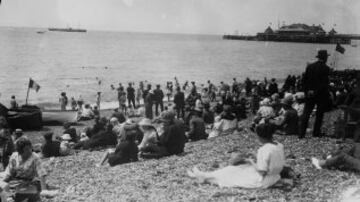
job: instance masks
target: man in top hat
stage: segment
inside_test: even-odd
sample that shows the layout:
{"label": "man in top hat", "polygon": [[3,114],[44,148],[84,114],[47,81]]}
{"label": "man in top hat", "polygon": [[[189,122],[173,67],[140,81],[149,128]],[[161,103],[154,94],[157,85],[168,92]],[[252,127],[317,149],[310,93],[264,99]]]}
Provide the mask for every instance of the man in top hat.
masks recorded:
{"label": "man in top hat", "polygon": [[164,111],[163,101],[164,95],[163,91],[161,89],[159,83],[157,86],[156,84],[156,88],[153,92],[153,96],[155,104],[155,115],[157,116],[159,115],[159,111],[158,109],[160,105],[160,107],[161,112]]}
{"label": "man in top hat", "polygon": [[329,55],[326,50],[319,50],[317,56],[315,56],[319,59],[315,62],[308,65],[305,72],[303,79],[303,85],[305,96],[305,104],[304,113],[300,125],[300,129],[299,138],[304,138],[308,124],[309,119],[312,112],[315,106],[317,106],[316,114],[316,118],[314,126],[313,135],[315,137],[322,137],[321,128],[324,114],[328,107],[329,99],[329,81],[330,67],[326,65],[327,60]]}

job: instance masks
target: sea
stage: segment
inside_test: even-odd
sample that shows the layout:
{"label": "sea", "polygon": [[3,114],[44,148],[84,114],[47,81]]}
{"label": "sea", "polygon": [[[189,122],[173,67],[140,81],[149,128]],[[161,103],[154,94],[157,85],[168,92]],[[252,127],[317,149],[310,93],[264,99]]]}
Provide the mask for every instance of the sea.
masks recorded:
{"label": "sea", "polygon": [[[336,69],[360,69],[360,41],[353,42],[354,46],[342,45],[346,50],[343,55],[335,51],[335,44],[315,44],[276,42],[266,42],[231,40],[223,40],[221,35],[162,34],[156,33],[142,33],[103,31],[90,31],[86,33],[50,32],[43,28],[17,28],[1,27],[0,32],[0,45],[1,49],[0,58],[0,102],[8,106],[11,95],[15,95],[20,105],[25,103],[29,80],[31,78],[42,87],[37,91],[30,89],[28,102],[32,104],[40,104],[52,106],[58,105],[60,93],[65,91],[69,98],[73,97],[77,99],[80,95],[88,103],[95,103],[97,91],[102,91],[102,102],[116,102],[118,93],[109,86],[113,85],[117,88],[120,82],[125,86],[130,82],[134,82],[137,88],[139,81],[145,81],[152,84],[160,84],[164,89],[167,81],[174,81],[175,76],[182,85],[186,81],[194,81],[199,85],[211,80],[215,85],[223,81],[231,84],[233,77],[242,82],[247,76],[252,79],[275,78],[281,80],[290,74],[300,75],[305,69],[307,63],[314,61],[318,49],[326,49],[331,55],[327,64]],[[44,30],[43,34],[36,33]]]}

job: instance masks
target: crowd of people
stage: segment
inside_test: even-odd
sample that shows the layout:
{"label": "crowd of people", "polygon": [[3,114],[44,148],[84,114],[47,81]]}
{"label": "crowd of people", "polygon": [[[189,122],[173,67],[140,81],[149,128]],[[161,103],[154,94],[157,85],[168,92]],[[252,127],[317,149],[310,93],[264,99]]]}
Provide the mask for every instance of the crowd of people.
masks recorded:
{"label": "crowd of people", "polygon": [[[247,79],[242,83],[233,78],[232,85],[222,81],[218,87],[209,80],[206,85],[197,86],[196,82],[186,82],[181,86],[176,77],[174,82],[167,82],[165,94],[160,85],[156,85],[154,91],[151,84],[139,83],[139,88],[135,89],[133,83],[129,83],[126,89],[120,84],[117,90],[118,94],[119,108],[115,109],[110,117],[104,117],[99,114],[101,93],[98,93],[98,105],[95,113],[86,112],[89,118],[94,118],[93,126],[83,128],[79,133],[69,123],[65,123],[63,134],[59,137],[54,138],[53,133],[49,132],[44,135],[44,143],[39,151],[42,158],[71,155],[74,150],[82,149],[91,150],[104,147],[108,148],[100,162],[96,166],[102,167],[106,162],[111,166],[138,161],[139,158],[159,158],[183,153],[186,143],[240,132],[239,122],[251,116],[254,122],[248,127],[256,133],[263,146],[258,151],[255,161],[247,156],[240,156],[237,161],[233,162],[228,166],[212,172],[203,172],[196,168],[187,172],[190,176],[204,182],[214,183],[220,186],[232,186],[248,188],[267,188],[279,181],[285,162],[283,145],[273,140],[273,134],[296,135],[300,138],[305,138],[310,115],[314,113],[316,117],[313,133],[313,137],[322,137],[321,127],[324,113],[339,106],[345,106],[345,111],[349,112],[351,119],[357,121],[358,126],[355,132],[356,142],[360,139],[360,111],[360,73],[355,71],[332,71],[326,64],[328,55],[326,50],[320,50],[317,55],[318,61],[308,65],[304,74],[299,76],[289,75],[280,89],[276,79],[253,80]],[[36,190],[44,189],[44,178],[45,174],[42,170],[39,156],[32,152],[32,144],[27,138],[22,136],[22,131],[16,130],[13,137],[3,120],[0,124],[1,132],[0,136],[3,147],[2,158],[3,167],[6,168],[4,181],[8,183],[12,179],[20,179],[31,182],[36,181]],[[341,150],[326,160],[312,159],[317,168],[324,168],[341,165],[360,170],[360,148],[357,143],[351,151],[347,153]],[[67,102],[66,94],[62,93],[59,102],[66,106]],[[137,110],[139,116],[133,118],[127,109]],[[71,103],[83,106],[84,102],[78,103],[72,98]],[[83,112],[91,106],[85,103]],[[143,106],[140,106],[140,100],[143,100]],[[78,120],[89,120],[83,117]]]}

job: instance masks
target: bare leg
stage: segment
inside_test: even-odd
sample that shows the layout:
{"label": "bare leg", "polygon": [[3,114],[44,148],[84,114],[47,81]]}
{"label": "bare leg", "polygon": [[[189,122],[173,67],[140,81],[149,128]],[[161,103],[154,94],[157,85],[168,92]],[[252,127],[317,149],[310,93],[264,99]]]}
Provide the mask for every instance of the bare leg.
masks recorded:
{"label": "bare leg", "polygon": [[113,153],[113,150],[109,149],[110,150],[107,150],[102,158],[101,162],[99,163],[101,164],[96,164],[97,167],[99,167],[103,165],[108,159],[110,154]]}

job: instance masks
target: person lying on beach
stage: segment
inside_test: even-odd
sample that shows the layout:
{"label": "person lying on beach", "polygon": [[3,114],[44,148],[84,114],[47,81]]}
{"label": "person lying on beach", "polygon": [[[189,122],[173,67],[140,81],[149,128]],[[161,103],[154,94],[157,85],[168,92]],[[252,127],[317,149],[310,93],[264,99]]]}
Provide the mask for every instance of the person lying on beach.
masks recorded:
{"label": "person lying on beach", "polygon": [[280,180],[280,174],[285,164],[284,148],[282,144],[274,141],[272,137],[276,129],[270,124],[264,123],[266,124],[261,124],[256,127],[256,131],[258,138],[262,145],[257,152],[257,162],[250,158],[243,161],[237,161],[236,165],[230,165],[212,172],[203,172],[196,168],[196,167],[188,171],[188,175],[192,178],[196,178],[202,183],[208,183],[215,184],[221,187],[230,187],[253,188],[269,188]]}
{"label": "person lying on beach", "polygon": [[139,151],[137,146],[135,142],[136,136],[136,132],[132,131],[130,131],[126,133],[124,140],[118,143],[115,150],[111,149],[107,150],[102,159],[101,160],[100,164],[95,165],[98,167],[102,166],[107,160],[110,166],[115,166],[121,164],[133,162],[138,161],[138,153]]}
{"label": "person lying on beach", "polygon": [[[36,154],[32,152],[32,144],[28,138],[24,137],[20,137],[16,143],[16,151],[10,156],[9,164],[6,168],[3,179],[3,183],[1,183],[1,194],[7,194],[11,190],[15,191],[15,201],[40,201],[40,192],[47,189],[46,182],[46,178],[47,172],[43,167],[40,159]],[[25,192],[22,190],[26,190],[26,194],[20,192]]]}
{"label": "person lying on beach", "polygon": [[311,160],[313,165],[318,169],[327,168],[329,169],[333,167],[338,168],[354,170],[355,171],[360,172],[360,139],[357,139],[354,143],[351,149],[347,151],[343,149],[339,149],[327,158],[328,159],[322,160],[318,159],[314,157]]}

